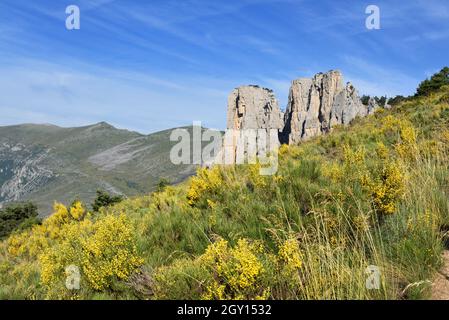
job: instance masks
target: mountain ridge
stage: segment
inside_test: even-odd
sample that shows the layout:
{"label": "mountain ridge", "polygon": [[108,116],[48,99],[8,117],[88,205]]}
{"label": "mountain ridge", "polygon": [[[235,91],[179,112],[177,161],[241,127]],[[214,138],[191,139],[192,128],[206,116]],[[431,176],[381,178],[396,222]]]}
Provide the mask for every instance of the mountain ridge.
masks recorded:
{"label": "mountain ridge", "polygon": [[173,144],[168,137],[173,128],[145,135],[137,132],[117,128],[104,121],[90,125],[66,128],[49,124],[23,124],[0,127],[0,206],[6,203],[31,200],[37,204],[42,215],[50,214],[53,201],[71,202],[78,197],[87,202],[92,200],[98,188],[114,194],[129,196],[149,192],[153,190],[161,178],[169,179],[171,183],[176,183],[193,174],[196,168],[192,165],[174,166],[169,160],[169,153]]}

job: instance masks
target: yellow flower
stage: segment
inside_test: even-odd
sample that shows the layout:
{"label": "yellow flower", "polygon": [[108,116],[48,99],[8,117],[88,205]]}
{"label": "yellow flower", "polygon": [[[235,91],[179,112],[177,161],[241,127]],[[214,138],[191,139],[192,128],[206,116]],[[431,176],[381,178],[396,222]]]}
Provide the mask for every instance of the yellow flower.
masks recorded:
{"label": "yellow flower", "polygon": [[396,161],[385,165],[382,170],[380,176],[376,181],[371,183],[369,187],[372,195],[374,205],[377,211],[384,214],[393,214],[396,210],[396,204],[400,199],[404,193],[405,187],[405,178],[401,171],[401,166]]}
{"label": "yellow flower", "polygon": [[382,142],[378,142],[376,146],[376,152],[379,157],[379,158],[383,159],[387,159],[389,155],[389,151],[388,149]]}
{"label": "yellow flower", "polygon": [[263,188],[267,186],[267,182],[266,177],[260,174],[261,164],[259,163],[255,163],[257,164],[253,164],[249,165],[249,174],[251,182],[255,185],[254,186],[261,188]]}
{"label": "yellow flower", "polygon": [[257,243],[251,243],[244,239],[240,239],[235,248],[230,248],[227,241],[221,240],[209,246],[204,254],[198,259],[211,271],[215,274],[214,281],[206,287],[206,291],[203,295],[203,299],[253,299],[260,298],[265,295],[256,293],[262,291],[258,282],[264,271],[263,265],[258,255],[263,252],[263,247]]}
{"label": "yellow flower", "polygon": [[80,201],[76,201],[72,207],[70,209],[70,214],[74,219],[79,220],[83,219],[85,215],[86,211],[83,205]]}
{"label": "yellow flower", "polygon": [[115,279],[126,279],[143,263],[143,259],[139,257],[133,235],[134,230],[124,214],[119,216],[108,215],[94,222],[87,220],[79,222],[73,222],[62,226],[62,235],[58,243],[47,249],[38,257],[41,267],[41,282],[50,290],[59,287],[65,280],[65,268],[70,265],[79,266],[82,277],[89,286],[96,290],[103,290],[109,287]]}
{"label": "yellow flower", "polygon": [[322,167],[323,173],[324,176],[330,179],[334,182],[338,182],[343,180],[345,174],[343,170],[341,165],[337,163],[332,163],[325,165]]}
{"label": "yellow flower", "polygon": [[200,199],[203,194],[207,192],[213,192],[219,189],[221,184],[223,180],[219,167],[216,166],[211,169],[204,168],[200,168],[197,172],[196,176],[191,178],[189,188],[187,193],[187,197],[189,205],[194,206]]}
{"label": "yellow flower", "polygon": [[279,148],[279,155],[283,155],[289,152],[289,146],[286,144],[282,144]]}
{"label": "yellow flower", "polygon": [[278,256],[281,262],[290,270],[300,269],[302,265],[302,255],[300,251],[298,241],[292,238],[285,241],[279,248]]}
{"label": "yellow flower", "polygon": [[216,207],[216,203],[213,201],[209,199],[207,199],[207,203],[209,208],[214,209]]}

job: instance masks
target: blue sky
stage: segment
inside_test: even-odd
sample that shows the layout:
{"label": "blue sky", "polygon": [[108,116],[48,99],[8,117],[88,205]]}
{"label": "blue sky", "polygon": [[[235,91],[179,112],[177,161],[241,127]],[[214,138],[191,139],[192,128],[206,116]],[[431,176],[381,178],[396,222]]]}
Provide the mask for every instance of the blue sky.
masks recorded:
{"label": "blue sky", "polygon": [[[76,126],[106,121],[118,127],[147,133],[201,121],[205,126],[223,129],[225,124],[227,96],[232,89],[242,84],[257,84],[274,89],[283,109],[286,104],[291,80],[331,69],[341,69],[346,80],[354,83],[361,93],[380,95],[412,94],[420,81],[448,64],[449,40],[449,3],[445,0],[362,1],[310,0],[147,0],[0,0],[0,125],[23,123],[51,123],[63,126]],[[81,13],[81,29],[69,31],[65,27],[65,8],[72,4],[79,6]],[[381,30],[365,29],[365,9],[370,3],[380,7]]]}

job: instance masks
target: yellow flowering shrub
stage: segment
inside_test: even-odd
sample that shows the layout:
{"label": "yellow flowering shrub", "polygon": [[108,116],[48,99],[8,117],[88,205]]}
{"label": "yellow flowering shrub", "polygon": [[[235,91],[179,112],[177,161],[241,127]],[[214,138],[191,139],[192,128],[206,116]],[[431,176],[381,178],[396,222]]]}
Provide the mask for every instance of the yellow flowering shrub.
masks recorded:
{"label": "yellow flowering shrub", "polygon": [[82,220],[84,217],[86,213],[86,211],[81,201],[76,201],[72,206],[70,209],[70,214],[73,219],[78,220]]}
{"label": "yellow flowering shrub", "polygon": [[276,183],[282,183],[286,181],[286,178],[284,176],[277,174],[273,176],[271,177],[273,177],[273,181]]}
{"label": "yellow flowering shrub", "polygon": [[402,172],[400,164],[397,162],[391,162],[384,165],[378,178],[366,181],[366,185],[371,193],[374,206],[377,212],[384,214],[393,214],[396,210],[397,203],[404,194],[405,186],[405,178]]}
{"label": "yellow flowering shrub", "polygon": [[304,151],[298,146],[285,144],[282,144],[279,148],[278,150],[278,154],[281,156],[285,156],[287,155],[292,158],[297,159],[304,155]]}
{"label": "yellow flowering shrub", "polygon": [[365,162],[366,158],[366,150],[364,146],[360,146],[355,150],[351,149],[347,144],[343,148],[343,168],[341,173],[335,170],[334,174],[336,175],[334,179],[338,177],[342,182],[343,179],[355,181],[359,181],[363,180],[368,173]]}
{"label": "yellow flowering shrub", "polygon": [[351,167],[349,168],[357,167],[363,164],[365,160],[366,155],[366,151],[364,147],[360,146],[357,150],[352,150],[350,146],[346,145],[343,146],[344,162],[346,167]]}
{"label": "yellow flowering shrub", "polygon": [[406,123],[401,125],[400,132],[400,141],[396,144],[395,148],[400,157],[404,159],[412,160],[416,158],[417,152],[417,146],[416,142],[417,138],[417,134],[416,131],[411,124]]}
{"label": "yellow flowering shrub", "polygon": [[219,166],[215,166],[211,169],[205,168],[201,168],[197,170],[197,175],[191,178],[189,188],[187,194],[188,203],[193,206],[199,201],[202,195],[206,192],[212,192],[218,190],[223,181],[223,178]]}
{"label": "yellow flowering shrub", "polygon": [[109,287],[115,279],[125,279],[144,262],[137,254],[136,242],[134,238],[135,231],[132,224],[128,220],[125,215],[107,215],[93,222],[81,201],[77,201],[69,208],[60,203],[55,203],[53,214],[43,221],[41,225],[35,225],[30,229],[18,234],[14,234],[7,240],[7,252],[14,257],[25,257],[37,259],[40,270],[40,279],[50,298],[59,298],[69,293],[65,286],[66,268],[72,265],[77,266],[81,271],[82,282],[84,286],[98,290],[103,290]]}
{"label": "yellow flowering shrub", "polygon": [[56,202],[55,203],[53,207],[54,211],[52,215],[48,218],[45,221],[46,224],[56,224],[60,225],[64,223],[67,223],[70,219],[69,211],[66,206],[60,203]]}
{"label": "yellow flowering shrub", "polygon": [[203,254],[194,259],[180,259],[167,266],[158,267],[152,277],[154,281],[153,288],[156,299],[204,299],[208,300],[215,299],[219,300],[266,299],[270,296],[270,289],[267,283],[267,274],[268,258],[260,242],[250,242],[245,239],[240,239],[235,247],[231,247],[226,240],[221,240],[209,245]]}
{"label": "yellow flowering shrub", "polygon": [[416,132],[411,123],[404,125],[401,128],[401,138],[402,142],[404,142],[408,144],[412,144],[416,142]]}
{"label": "yellow flowering shrub", "polygon": [[292,238],[287,240],[279,247],[278,258],[280,262],[284,265],[286,269],[290,272],[299,270],[302,266],[302,255],[300,250],[298,241]]}
{"label": "yellow flowering shrub", "polygon": [[279,148],[278,153],[279,151],[279,155],[282,155],[280,156],[287,154],[289,150],[289,145],[285,144],[282,144]]}
{"label": "yellow flowering shrub", "polygon": [[370,216],[361,214],[356,216],[352,219],[352,223],[356,230],[360,231],[361,232],[366,232],[369,230],[370,226],[369,219],[369,217]]}
{"label": "yellow flowering shrub", "polygon": [[266,187],[267,185],[267,177],[260,174],[261,164],[259,163],[255,163],[257,164],[253,164],[249,165],[249,178],[252,183],[255,187],[262,188]]}
{"label": "yellow flowering shrub", "polygon": [[[181,207],[185,208],[188,207],[187,201],[183,202],[179,201],[179,198],[185,196],[185,193],[181,192],[180,190],[176,189],[172,186],[166,186],[163,191],[156,192],[152,194],[148,197],[151,202],[148,204],[142,204],[141,206],[145,208],[155,209],[159,211],[163,211],[169,209],[175,203]],[[129,210],[139,210],[132,208],[123,208],[122,211],[124,210],[128,211]],[[135,205],[133,202],[133,206]]]}
{"label": "yellow flowering shrub", "polygon": [[417,133],[411,122],[407,120],[397,118],[391,115],[384,118],[382,129],[382,133],[388,136],[394,137],[396,141],[395,149],[399,156],[404,159],[411,160],[415,159],[417,151]]}
{"label": "yellow flowering shrub", "polygon": [[385,113],[385,109],[383,108],[379,108],[375,110],[374,114],[376,115],[380,115]]}
{"label": "yellow flowering shrub", "polygon": [[72,223],[64,227],[64,238],[57,244],[44,251],[38,258],[41,265],[41,282],[51,290],[58,287],[65,283],[65,267],[72,265],[79,267],[83,283],[96,290],[103,290],[111,286],[116,279],[121,280],[127,279],[144,261],[137,253],[136,243],[134,237],[134,230],[124,214],[119,216],[109,215],[94,222],[87,220],[77,223]]}
{"label": "yellow flowering shrub", "polygon": [[383,142],[378,142],[376,145],[376,149],[375,149],[377,156],[381,159],[387,159],[389,156],[389,151],[388,149]]}
{"label": "yellow flowering shrub", "polygon": [[70,265],[79,265],[79,261],[80,257],[77,248],[81,247],[81,239],[91,232],[93,224],[89,219],[78,223],[72,223],[67,225],[62,228],[64,232],[64,237],[59,243],[45,249],[38,257],[41,268],[41,282],[46,285],[49,286],[57,284],[64,285],[65,273],[65,268]]}
{"label": "yellow flowering shrub", "polygon": [[385,135],[388,131],[397,132],[398,128],[400,128],[402,124],[403,120],[397,118],[391,115],[389,115],[385,117],[382,122],[382,131]]}
{"label": "yellow flowering shrub", "polygon": [[333,182],[341,182],[345,175],[342,165],[338,163],[333,162],[322,166],[322,172],[324,177],[328,178]]}
{"label": "yellow flowering shrub", "polygon": [[303,267],[304,263],[304,256],[300,248],[298,240],[293,237],[281,242],[278,247],[277,253],[271,254],[268,255],[269,260],[274,266],[272,276],[275,280],[270,282],[271,288],[271,294],[282,299],[288,299],[288,297],[296,296],[297,291],[303,283],[304,277],[303,279],[304,271]]}
{"label": "yellow flowering shrub", "polygon": [[262,299],[268,297],[268,289],[264,288],[260,280],[265,271],[263,264],[259,256],[263,253],[263,246],[259,243],[250,243],[248,240],[240,239],[235,248],[230,248],[227,241],[221,240],[209,246],[204,254],[200,257],[200,261],[214,274],[213,281],[207,285],[206,290],[203,296],[204,299]]}
{"label": "yellow flowering shrub", "polygon": [[41,225],[35,225],[30,229],[18,234],[11,235],[8,240],[8,253],[14,256],[18,256],[27,255],[31,257],[35,257],[48,247],[52,241],[60,238],[63,234],[62,226],[72,221],[75,221],[74,214],[80,219],[84,218],[85,214],[85,210],[82,203],[80,202],[75,203],[74,207],[69,209],[61,203],[55,202],[53,214],[44,220]]}
{"label": "yellow flowering shrub", "polygon": [[44,248],[48,247],[51,240],[47,235],[46,228],[41,225],[36,225],[31,229],[18,234],[14,234],[9,237],[7,241],[7,251],[11,256],[16,257],[25,256],[34,257],[41,253]]}
{"label": "yellow flowering shrub", "polygon": [[424,156],[437,156],[444,148],[440,141],[429,139],[431,140],[426,140],[422,141],[418,144],[417,145],[419,152]]}
{"label": "yellow flowering shrub", "polygon": [[215,209],[217,205],[217,203],[209,199],[207,199],[208,208],[213,209]]}
{"label": "yellow flowering shrub", "polygon": [[83,254],[82,269],[93,288],[100,290],[109,286],[113,278],[123,279],[127,279],[133,271],[143,263],[143,259],[138,256],[132,227],[126,216],[122,214],[118,217],[110,215],[94,223],[92,235],[83,242]]}

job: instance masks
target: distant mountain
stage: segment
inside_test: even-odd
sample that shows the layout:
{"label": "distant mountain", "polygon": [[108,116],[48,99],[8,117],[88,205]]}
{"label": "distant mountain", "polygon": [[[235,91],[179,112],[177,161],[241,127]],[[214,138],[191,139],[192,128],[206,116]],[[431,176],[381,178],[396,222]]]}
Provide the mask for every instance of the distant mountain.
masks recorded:
{"label": "distant mountain", "polygon": [[10,202],[30,200],[37,204],[41,215],[49,215],[54,201],[69,202],[77,198],[90,203],[93,199],[97,190],[102,189],[114,194],[130,196],[145,193],[153,190],[161,178],[165,178],[174,184],[195,173],[195,165],[173,165],[169,158],[170,149],[177,142],[170,142],[169,137],[172,129],[147,135],[115,128],[107,123],[102,122],[94,125],[74,128],[63,128],[51,125],[39,125],[29,124],[0,127],[0,206]]}

